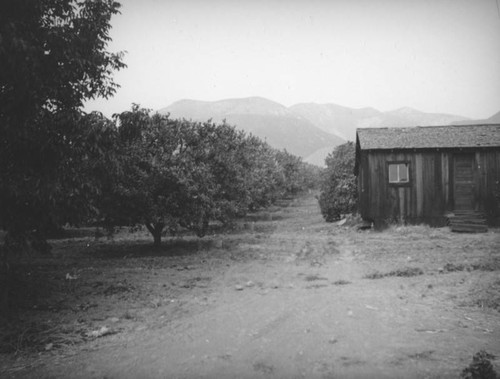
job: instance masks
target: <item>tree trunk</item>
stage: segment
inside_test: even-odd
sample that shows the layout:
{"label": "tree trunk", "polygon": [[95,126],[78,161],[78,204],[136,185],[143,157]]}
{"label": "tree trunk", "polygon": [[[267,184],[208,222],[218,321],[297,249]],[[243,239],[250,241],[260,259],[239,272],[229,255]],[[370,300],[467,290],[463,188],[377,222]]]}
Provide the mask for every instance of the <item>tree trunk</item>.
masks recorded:
{"label": "tree trunk", "polygon": [[154,246],[156,247],[160,247],[161,245],[161,232],[157,232],[157,230],[153,236],[154,238]]}
{"label": "tree trunk", "polygon": [[145,224],[147,228],[153,236],[154,238],[154,246],[156,247],[160,247],[161,245],[161,236],[164,226],[164,224],[160,222],[152,224],[151,223],[147,223]]}

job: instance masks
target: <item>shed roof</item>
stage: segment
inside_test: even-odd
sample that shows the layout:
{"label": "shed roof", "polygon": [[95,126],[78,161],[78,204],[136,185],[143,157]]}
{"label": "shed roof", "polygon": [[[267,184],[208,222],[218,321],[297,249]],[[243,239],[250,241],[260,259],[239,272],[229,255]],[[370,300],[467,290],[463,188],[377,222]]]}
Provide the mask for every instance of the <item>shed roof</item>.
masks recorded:
{"label": "shed roof", "polygon": [[357,139],[362,150],[367,150],[378,149],[382,150],[389,149],[415,149],[438,148],[462,148],[485,147],[500,147],[500,124],[482,124],[480,125],[453,125],[443,126],[421,127],[387,128],[365,128],[357,129]]}

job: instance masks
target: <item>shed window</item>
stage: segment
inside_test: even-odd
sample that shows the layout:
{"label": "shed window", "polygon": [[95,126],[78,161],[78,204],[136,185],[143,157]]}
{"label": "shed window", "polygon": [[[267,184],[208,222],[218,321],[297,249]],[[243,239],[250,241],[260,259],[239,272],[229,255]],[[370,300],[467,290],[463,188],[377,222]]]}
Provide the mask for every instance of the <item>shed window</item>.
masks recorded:
{"label": "shed window", "polygon": [[389,175],[389,183],[408,183],[409,181],[409,163],[389,163],[388,167]]}

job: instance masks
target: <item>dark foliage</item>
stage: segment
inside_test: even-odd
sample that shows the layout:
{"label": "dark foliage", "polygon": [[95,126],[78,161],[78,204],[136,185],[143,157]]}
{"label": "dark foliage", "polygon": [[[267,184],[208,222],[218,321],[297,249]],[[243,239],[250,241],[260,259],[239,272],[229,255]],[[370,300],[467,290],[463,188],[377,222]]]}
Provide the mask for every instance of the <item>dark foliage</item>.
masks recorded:
{"label": "dark foliage", "polygon": [[[121,54],[113,54],[106,51],[109,35],[111,17],[118,12],[119,4],[111,0],[95,1],[49,0],[3,0],[0,4],[0,128],[0,226],[7,231],[1,271],[8,271],[7,254],[28,247],[27,238],[31,239],[31,247],[45,252],[49,250],[44,236],[52,229],[64,222],[78,223],[85,220],[96,211],[93,200],[100,191],[100,179],[106,172],[106,164],[111,157],[109,153],[115,131],[111,124],[98,114],[84,115],[80,109],[85,100],[100,96],[107,98],[115,92],[117,86],[112,79],[113,71],[124,67]],[[6,302],[4,293],[1,300],[5,308]]]}
{"label": "dark foliage", "polygon": [[0,185],[1,225],[16,237],[34,229],[41,229],[63,222],[76,222],[87,217],[93,205],[89,199],[99,191],[97,181],[102,174],[114,131],[112,127],[99,114],[83,115],[79,110],[84,100],[98,96],[108,97],[113,94],[117,86],[111,79],[112,70],[123,68],[120,55],[106,52],[106,45],[109,40],[110,17],[118,12],[119,4],[112,1],[24,0],[2,2],[0,8],[0,60],[2,64],[0,71],[0,124],[2,139],[0,150]]}
{"label": "dark foliage", "polygon": [[461,376],[462,378],[471,379],[494,379],[499,378],[493,367],[490,360],[495,358],[495,356],[483,350],[481,350],[473,356],[473,359],[470,365],[462,371]]}
{"label": "dark foliage", "polygon": [[155,244],[160,245],[162,235],[166,230],[174,235],[179,227],[193,230],[200,237],[206,234],[210,222],[215,220],[227,224],[237,217],[271,204],[281,198],[298,194],[314,185],[313,174],[306,174],[311,170],[299,158],[282,151],[276,151],[257,138],[246,134],[225,123],[216,124],[209,121],[201,123],[184,120],[174,120],[134,105],[131,110],[115,116],[119,125],[116,146],[119,168],[102,195],[99,207],[102,213],[102,220],[107,226],[144,224],[154,237]]}
{"label": "dark foliage", "polygon": [[331,222],[339,219],[342,214],[352,213],[356,210],[357,198],[357,187],[356,178],[354,174],[355,154],[355,146],[351,141],[337,147],[326,159],[327,168],[324,172],[319,201],[322,214],[326,221]]}

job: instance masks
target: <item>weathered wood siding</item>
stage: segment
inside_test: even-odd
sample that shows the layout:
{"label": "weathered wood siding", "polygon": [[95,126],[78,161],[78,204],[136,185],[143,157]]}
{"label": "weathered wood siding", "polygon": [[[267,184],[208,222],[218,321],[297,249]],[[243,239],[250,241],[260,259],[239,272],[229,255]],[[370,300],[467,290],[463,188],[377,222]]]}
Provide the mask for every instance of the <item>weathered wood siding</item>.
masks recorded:
{"label": "weathered wood siding", "polygon": [[[454,210],[454,157],[458,154],[462,154],[467,152],[456,150],[404,150],[394,151],[373,150],[359,152],[358,188],[359,194],[359,209],[362,217],[380,224],[395,221],[402,221],[410,223],[427,223],[433,225],[443,225],[446,221],[446,214]],[[476,151],[467,151],[474,154],[474,172],[473,177],[474,209],[486,213],[490,224],[494,224],[500,216],[499,205],[494,193],[500,180],[500,149],[485,149]],[[388,178],[388,162],[399,162],[410,163],[409,174],[410,179],[408,184],[390,184]]]}
{"label": "weathered wood siding", "polygon": [[476,152],[476,163],[478,164],[477,177],[476,201],[478,204],[478,209],[486,214],[489,225],[500,225],[500,200],[495,196],[500,196],[500,149],[497,149],[486,152]]}

